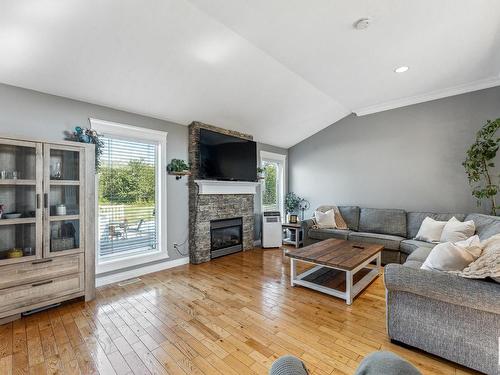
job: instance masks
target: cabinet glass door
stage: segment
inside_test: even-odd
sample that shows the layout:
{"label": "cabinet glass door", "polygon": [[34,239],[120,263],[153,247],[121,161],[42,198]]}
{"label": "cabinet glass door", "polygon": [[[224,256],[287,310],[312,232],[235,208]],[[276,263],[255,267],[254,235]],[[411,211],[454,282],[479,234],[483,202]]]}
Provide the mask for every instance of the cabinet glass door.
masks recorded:
{"label": "cabinet glass door", "polygon": [[37,259],[42,257],[42,210],[41,203],[43,174],[42,169],[42,145],[37,143],[0,139],[0,265]]}
{"label": "cabinet glass door", "polygon": [[83,154],[79,147],[53,145],[47,144],[44,149],[45,171],[44,201],[45,219],[45,234],[44,245],[46,257],[83,252],[83,201],[84,197],[82,191],[83,183],[82,179],[83,173]]}

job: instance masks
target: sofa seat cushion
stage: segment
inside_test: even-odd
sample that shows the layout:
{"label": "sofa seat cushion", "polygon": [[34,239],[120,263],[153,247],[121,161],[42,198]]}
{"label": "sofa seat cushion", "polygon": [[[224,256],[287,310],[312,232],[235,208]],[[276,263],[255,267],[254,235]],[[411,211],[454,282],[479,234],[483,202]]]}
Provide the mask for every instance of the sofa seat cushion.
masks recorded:
{"label": "sofa seat cushion", "polygon": [[404,210],[396,209],[385,209],[365,208],[361,208],[360,215],[359,230],[360,232],[379,233],[389,235],[406,237],[406,213]]}
{"label": "sofa seat cushion", "polygon": [[500,233],[500,216],[493,216],[482,214],[470,214],[466,216],[465,220],[470,221],[468,220],[473,220],[476,228],[476,233],[479,237],[481,241],[483,241],[495,235]]}
{"label": "sofa seat cushion", "polygon": [[356,241],[370,243],[379,244],[383,245],[386,249],[399,251],[400,242],[406,238],[398,236],[376,233],[355,232],[351,232],[348,239],[352,241]]}
{"label": "sofa seat cushion", "polygon": [[408,256],[407,261],[417,261],[421,263],[422,263],[426,260],[430,253],[432,249],[433,248],[425,247],[419,247]]}
{"label": "sofa seat cushion", "polygon": [[331,238],[342,239],[347,240],[350,232],[349,230],[333,229],[310,229],[308,233],[308,236],[313,239],[318,240],[323,240]]}
{"label": "sofa seat cushion", "polygon": [[432,243],[421,241],[410,239],[406,239],[400,242],[400,250],[401,252],[406,254],[410,254],[420,247],[433,248],[436,244],[437,243]]}

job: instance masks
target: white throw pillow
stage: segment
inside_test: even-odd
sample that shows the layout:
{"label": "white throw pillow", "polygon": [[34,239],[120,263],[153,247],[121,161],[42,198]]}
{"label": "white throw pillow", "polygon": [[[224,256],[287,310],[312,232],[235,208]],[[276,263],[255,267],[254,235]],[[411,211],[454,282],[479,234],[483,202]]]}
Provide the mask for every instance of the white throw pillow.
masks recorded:
{"label": "white throw pillow", "polygon": [[450,242],[440,243],[433,248],[421,268],[426,270],[445,271],[461,271],[466,267],[477,259],[482,253],[479,237],[476,235],[464,241],[454,243]]}
{"label": "white throw pillow", "polygon": [[321,229],[332,229],[336,228],[335,216],[335,212],[334,209],[330,209],[332,210],[329,210],[324,213],[320,211],[315,211],[314,216],[316,223],[317,227]]}
{"label": "white throw pillow", "polygon": [[445,221],[437,221],[427,216],[423,221],[419,230],[415,238],[417,240],[428,242],[439,242],[441,237],[442,232],[447,222]]}
{"label": "white throw pillow", "polygon": [[462,222],[454,217],[452,217],[446,224],[443,229],[440,239],[440,242],[456,242],[465,240],[469,238],[474,235],[475,231],[475,225],[473,220]]}

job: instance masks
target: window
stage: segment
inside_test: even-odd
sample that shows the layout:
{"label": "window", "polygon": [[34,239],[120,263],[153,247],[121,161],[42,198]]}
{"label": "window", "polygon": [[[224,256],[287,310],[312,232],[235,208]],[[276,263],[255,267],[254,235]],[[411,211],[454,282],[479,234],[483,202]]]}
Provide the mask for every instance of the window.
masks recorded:
{"label": "window", "polygon": [[261,151],[260,155],[261,157],[261,168],[264,169],[264,179],[262,183],[262,211],[279,211],[284,215],[284,175],[286,156],[284,155]]}
{"label": "window", "polygon": [[167,257],[165,236],[166,206],[165,164],[166,142],[166,133],[96,120],[91,120],[92,126],[102,136],[103,150],[97,186],[98,241],[97,264],[98,274]]}

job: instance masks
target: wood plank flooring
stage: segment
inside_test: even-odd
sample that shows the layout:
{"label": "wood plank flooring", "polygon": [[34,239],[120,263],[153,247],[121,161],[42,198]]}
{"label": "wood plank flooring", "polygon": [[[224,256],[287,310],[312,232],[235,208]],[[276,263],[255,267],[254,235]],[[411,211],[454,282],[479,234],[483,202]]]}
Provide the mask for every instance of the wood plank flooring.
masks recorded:
{"label": "wood plank flooring", "polygon": [[408,359],[425,374],[474,374],[470,370],[422,352],[391,345],[385,331],[385,301],[382,278],[377,279],[348,306],[343,301],[305,288],[289,286],[289,260],[283,258],[280,250],[255,250],[221,258],[198,266],[187,265],[141,277],[141,282],[121,287],[113,285],[98,289],[98,298],[90,303],[78,301],[0,326],[0,374],[119,374],[266,374],[272,362],[281,355],[292,354],[303,359],[312,374],[352,374],[365,355],[377,350],[390,350]]}

